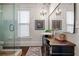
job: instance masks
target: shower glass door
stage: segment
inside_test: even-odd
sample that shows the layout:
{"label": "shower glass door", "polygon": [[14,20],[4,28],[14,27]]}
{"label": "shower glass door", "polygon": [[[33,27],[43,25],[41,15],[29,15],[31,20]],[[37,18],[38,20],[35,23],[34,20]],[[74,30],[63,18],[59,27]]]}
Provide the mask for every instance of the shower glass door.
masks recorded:
{"label": "shower glass door", "polygon": [[10,49],[12,47],[14,49],[13,47],[15,47],[15,28],[16,30],[15,25],[15,4],[2,3],[1,5],[0,3],[0,42],[4,42],[3,43],[1,46],[6,49]]}

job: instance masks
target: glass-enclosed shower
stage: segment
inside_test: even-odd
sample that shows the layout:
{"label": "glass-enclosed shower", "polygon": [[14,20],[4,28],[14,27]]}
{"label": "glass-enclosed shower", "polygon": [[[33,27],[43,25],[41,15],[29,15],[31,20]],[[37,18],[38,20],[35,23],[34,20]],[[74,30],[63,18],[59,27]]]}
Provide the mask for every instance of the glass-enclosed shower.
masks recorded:
{"label": "glass-enclosed shower", "polygon": [[[17,23],[15,15],[16,17],[15,13],[17,12],[15,11],[16,7],[15,9],[15,4],[11,4],[5,3],[6,4],[3,3],[1,4],[0,5],[0,55],[2,55],[1,50],[5,50],[3,49],[7,50],[6,49],[11,49],[8,47],[12,47],[12,50],[15,50],[15,40],[17,37]],[[10,51],[11,50],[9,50],[9,51]],[[8,55],[8,54],[7,53],[7,55]]]}

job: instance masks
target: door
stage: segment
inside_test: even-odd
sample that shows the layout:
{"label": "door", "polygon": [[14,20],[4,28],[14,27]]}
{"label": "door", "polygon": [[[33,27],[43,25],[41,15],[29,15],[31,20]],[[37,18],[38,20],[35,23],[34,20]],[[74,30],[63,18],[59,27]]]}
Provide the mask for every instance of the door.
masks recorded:
{"label": "door", "polygon": [[3,41],[4,42],[3,46],[4,48],[15,47],[15,5],[14,4],[10,4],[6,3],[4,4],[0,4],[0,41]]}

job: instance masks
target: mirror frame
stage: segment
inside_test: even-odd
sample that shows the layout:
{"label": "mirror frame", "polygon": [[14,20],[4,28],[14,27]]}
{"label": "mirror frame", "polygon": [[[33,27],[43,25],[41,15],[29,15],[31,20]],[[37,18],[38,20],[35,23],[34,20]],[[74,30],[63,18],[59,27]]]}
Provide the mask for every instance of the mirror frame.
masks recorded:
{"label": "mirror frame", "polygon": [[[73,33],[72,34],[76,33],[75,32],[76,22],[76,3],[73,3],[73,7],[74,17],[74,22],[73,29]],[[59,3],[51,13],[50,15],[49,13],[48,20],[48,29],[50,29],[50,16],[54,13],[52,12],[56,11],[56,9],[63,3]],[[69,31],[68,33],[70,33]]]}

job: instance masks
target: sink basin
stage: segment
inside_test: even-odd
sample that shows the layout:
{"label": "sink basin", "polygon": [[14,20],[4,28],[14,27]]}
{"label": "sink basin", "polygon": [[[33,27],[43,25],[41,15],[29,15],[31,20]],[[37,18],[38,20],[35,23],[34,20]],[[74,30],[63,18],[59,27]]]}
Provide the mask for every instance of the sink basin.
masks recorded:
{"label": "sink basin", "polygon": [[21,56],[22,52],[22,50],[20,49],[2,49],[4,50],[0,50],[0,56]]}

